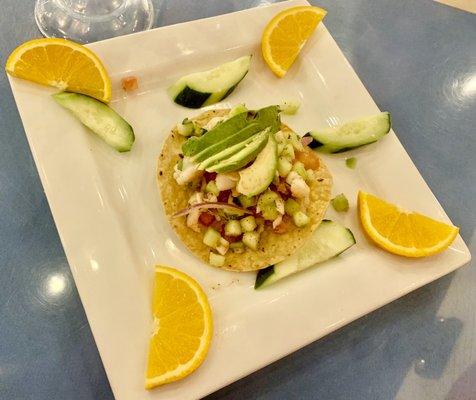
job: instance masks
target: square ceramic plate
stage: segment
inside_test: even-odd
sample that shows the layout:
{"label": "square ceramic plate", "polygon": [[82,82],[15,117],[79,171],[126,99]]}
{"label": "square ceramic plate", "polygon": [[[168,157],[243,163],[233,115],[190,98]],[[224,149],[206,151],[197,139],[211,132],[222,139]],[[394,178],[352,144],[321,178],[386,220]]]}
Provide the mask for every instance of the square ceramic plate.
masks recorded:
{"label": "square ceramic plate", "polygon": [[[281,9],[306,2],[293,1],[158,29],[93,44],[91,48],[101,56],[111,74],[116,91],[112,105],[134,126],[137,140],[130,154],[118,154],[88,132],[70,115],[59,108],[49,96],[52,90],[15,79],[10,80],[23,123],[56,224],[113,391],[118,400],[156,399],[188,399],[202,397],[280,358],[397,298],[454,270],[470,260],[468,249],[459,236],[445,253],[427,259],[410,260],[388,254],[371,245],[362,234],[357,221],[355,202],[358,189],[363,189],[406,207],[445,221],[449,220],[393,132],[377,143],[352,152],[358,159],[358,169],[349,171],[343,161],[349,154],[324,157],[335,179],[334,193],[346,192],[352,209],[345,215],[336,216],[329,210],[327,216],[342,221],[355,233],[357,245],[337,259],[297,275],[264,290],[253,291],[255,273],[235,273],[217,270],[200,262],[183,246],[165,220],[155,179],[156,159],[164,139],[175,123],[197,112],[176,106],[167,96],[165,90],[178,76],[211,67],[246,54],[254,54],[251,71],[234,93],[219,107],[245,102],[248,107],[257,108],[291,98],[301,99],[302,105],[298,115],[284,119],[299,132],[336,124],[353,118],[378,112],[378,108],[324,26],[320,25],[293,68],[283,80],[276,79],[264,64],[260,55],[260,35],[267,21]],[[158,263],[176,267],[197,278],[209,297],[214,312],[215,332],[210,352],[203,365],[191,377],[146,393],[143,387],[148,339],[151,332],[150,298],[154,265]],[[120,78],[134,74],[140,81],[140,93],[126,96],[119,88]]]}

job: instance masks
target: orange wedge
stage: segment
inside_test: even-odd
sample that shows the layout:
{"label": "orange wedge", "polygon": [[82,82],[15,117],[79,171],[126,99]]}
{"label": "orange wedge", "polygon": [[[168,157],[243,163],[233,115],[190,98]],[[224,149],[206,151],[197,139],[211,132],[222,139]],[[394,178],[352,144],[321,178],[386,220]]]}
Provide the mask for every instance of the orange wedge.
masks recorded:
{"label": "orange wedge", "polygon": [[408,257],[424,257],[438,253],[448,248],[458,233],[458,228],[430,218],[418,213],[404,210],[373,195],[360,191],[358,195],[358,204],[361,223],[368,236],[380,247],[392,253]]}
{"label": "orange wedge", "polygon": [[6,70],[10,75],[37,83],[73,92],[85,94],[104,102],[111,101],[111,84],[110,79],[100,59],[89,49],[81,45],[64,39],[50,38],[30,40],[16,48],[7,59]]}
{"label": "orange wedge", "polygon": [[264,30],[261,41],[263,58],[276,76],[283,77],[289,69],[297,57],[305,43],[325,16],[327,11],[319,7],[307,6],[297,6],[285,10],[277,14],[267,25]]}
{"label": "orange wedge", "polygon": [[152,307],[155,323],[154,331],[150,340],[145,384],[146,390],[151,388],[181,379],[193,372],[203,361],[209,348],[213,331],[212,314],[206,295],[197,282],[187,275],[175,269],[157,265],[155,272],[155,282]]}

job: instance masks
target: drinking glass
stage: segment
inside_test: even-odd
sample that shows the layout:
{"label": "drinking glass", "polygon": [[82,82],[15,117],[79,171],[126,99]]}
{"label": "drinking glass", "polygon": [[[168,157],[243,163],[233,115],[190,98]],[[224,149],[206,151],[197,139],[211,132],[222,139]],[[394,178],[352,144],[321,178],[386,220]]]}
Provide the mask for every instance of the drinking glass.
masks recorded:
{"label": "drinking glass", "polygon": [[35,7],[35,19],[40,31],[44,36],[65,38],[81,43],[88,43],[108,38],[150,29],[154,21],[154,12],[151,0],[37,0]]}

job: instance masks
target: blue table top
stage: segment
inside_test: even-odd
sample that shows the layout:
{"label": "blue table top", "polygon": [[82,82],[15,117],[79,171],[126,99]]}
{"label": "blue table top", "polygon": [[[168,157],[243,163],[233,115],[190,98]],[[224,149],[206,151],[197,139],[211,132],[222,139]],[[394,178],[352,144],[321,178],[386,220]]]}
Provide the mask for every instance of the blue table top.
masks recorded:
{"label": "blue table top", "polygon": [[[391,111],[395,130],[410,156],[454,223],[461,227],[461,235],[474,254],[476,247],[475,233],[476,215],[476,16],[429,0],[405,1],[383,0],[322,0],[311,2],[327,9],[326,25],[380,108]],[[111,391],[52,218],[5,74],[0,74],[0,136],[2,145],[0,168],[0,390],[0,399],[71,400],[114,399]],[[476,290],[476,269],[473,263],[388,305],[287,357],[211,395],[207,399],[391,399],[476,399]],[[230,12],[270,2],[255,0],[162,0],[154,3],[160,7],[155,26],[161,26]],[[0,27],[0,55],[2,66],[12,49],[22,42],[39,36],[33,17],[33,1],[2,0],[2,23]],[[50,285],[60,286],[62,290],[48,291]]]}

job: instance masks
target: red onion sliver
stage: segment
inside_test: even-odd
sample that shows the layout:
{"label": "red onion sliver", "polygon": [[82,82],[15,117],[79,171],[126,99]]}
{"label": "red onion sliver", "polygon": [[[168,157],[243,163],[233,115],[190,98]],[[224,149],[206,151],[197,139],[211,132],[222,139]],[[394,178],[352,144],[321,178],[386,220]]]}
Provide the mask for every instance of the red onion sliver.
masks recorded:
{"label": "red onion sliver", "polygon": [[252,212],[245,209],[241,207],[231,204],[227,203],[213,202],[207,202],[203,203],[200,203],[192,205],[176,213],[171,217],[175,218],[180,217],[189,214],[192,210],[199,209],[229,209],[243,212],[245,214],[252,214]]}

